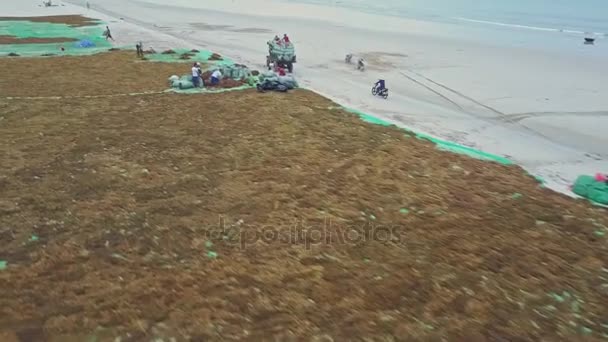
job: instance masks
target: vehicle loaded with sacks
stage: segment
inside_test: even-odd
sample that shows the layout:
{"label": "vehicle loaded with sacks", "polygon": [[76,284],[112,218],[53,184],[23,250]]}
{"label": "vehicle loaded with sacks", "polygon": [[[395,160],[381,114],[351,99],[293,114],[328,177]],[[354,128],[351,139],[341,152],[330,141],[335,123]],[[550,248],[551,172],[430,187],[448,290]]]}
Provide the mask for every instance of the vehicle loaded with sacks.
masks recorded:
{"label": "vehicle loaded with sacks", "polygon": [[266,60],[266,64],[269,70],[273,67],[279,67],[287,69],[290,73],[293,72],[293,64],[296,63],[295,47],[290,41],[280,40],[276,39],[267,42],[269,48],[269,52]]}

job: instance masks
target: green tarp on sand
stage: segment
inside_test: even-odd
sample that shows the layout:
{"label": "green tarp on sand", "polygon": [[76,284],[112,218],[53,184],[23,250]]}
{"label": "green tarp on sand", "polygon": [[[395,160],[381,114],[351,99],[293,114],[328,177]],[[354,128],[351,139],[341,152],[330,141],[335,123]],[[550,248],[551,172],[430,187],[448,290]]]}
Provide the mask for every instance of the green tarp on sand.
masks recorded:
{"label": "green tarp on sand", "polygon": [[608,184],[604,182],[597,181],[593,176],[583,175],[577,178],[572,189],[574,193],[578,195],[586,198],[594,202],[601,204],[608,205]]}

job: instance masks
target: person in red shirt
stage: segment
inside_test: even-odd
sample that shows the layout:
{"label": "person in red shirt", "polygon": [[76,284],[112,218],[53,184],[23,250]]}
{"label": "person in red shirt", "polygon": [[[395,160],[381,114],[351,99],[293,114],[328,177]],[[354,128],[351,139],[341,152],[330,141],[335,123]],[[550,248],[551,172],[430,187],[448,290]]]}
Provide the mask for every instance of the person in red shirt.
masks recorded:
{"label": "person in red shirt", "polygon": [[285,34],[284,33],[283,40],[286,45],[288,45],[290,42],[289,37]]}
{"label": "person in red shirt", "polygon": [[284,68],[283,67],[279,67],[278,70],[279,77],[280,76],[286,76],[286,73]]}

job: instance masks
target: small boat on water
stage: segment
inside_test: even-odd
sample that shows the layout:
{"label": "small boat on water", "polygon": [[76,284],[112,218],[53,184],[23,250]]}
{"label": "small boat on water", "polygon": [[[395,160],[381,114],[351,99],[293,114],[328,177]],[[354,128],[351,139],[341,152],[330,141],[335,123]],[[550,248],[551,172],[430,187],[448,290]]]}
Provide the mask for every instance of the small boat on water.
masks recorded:
{"label": "small boat on water", "polygon": [[595,38],[583,38],[585,39],[585,43],[588,44],[593,44],[595,40]]}

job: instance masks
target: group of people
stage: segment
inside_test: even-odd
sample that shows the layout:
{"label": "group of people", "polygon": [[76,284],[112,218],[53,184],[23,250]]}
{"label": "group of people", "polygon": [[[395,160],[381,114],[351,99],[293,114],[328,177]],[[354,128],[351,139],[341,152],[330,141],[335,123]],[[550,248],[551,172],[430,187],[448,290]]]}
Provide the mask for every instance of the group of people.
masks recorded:
{"label": "group of people", "polygon": [[286,33],[285,35],[284,33],[282,40],[278,35],[275,35],[274,42],[279,45],[282,46],[286,46],[290,44],[290,40]]}
{"label": "group of people", "polygon": [[[199,88],[204,87],[203,73],[199,62],[195,62],[192,68],[192,81],[195,88]],[[217,69],[212,72],[210,79],[210,85],[219,85],[222,75],[220,70]]]}

